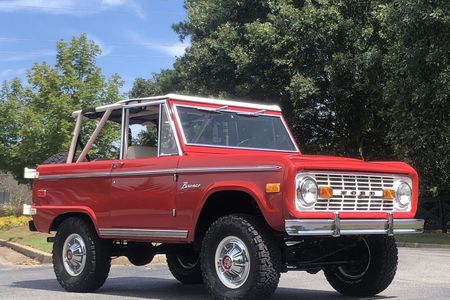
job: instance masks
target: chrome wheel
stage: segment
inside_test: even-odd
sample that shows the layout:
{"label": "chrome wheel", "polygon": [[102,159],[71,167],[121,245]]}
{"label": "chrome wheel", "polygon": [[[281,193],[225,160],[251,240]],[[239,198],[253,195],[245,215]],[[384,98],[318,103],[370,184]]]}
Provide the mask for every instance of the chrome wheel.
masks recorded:
{"label": "chrome wheel", "polygon": [[220,280],[227,288],[236,289],[242,286],[246,281],[249,275],[250,269],[250,256],[246,245],[242,240],[234,236],[228,236],[221,241],[217,247],[215,254],[215,269]]}
{"label": "chrome wheel", "polygon": [[78,276],[84,269],[86,262],[86,249],[84,241],[80,235],[74,233],[68,236],[65,241],[62,253],[63,265],[68,274],[72,276]]}
{"label": "chrome wheel", "polygon": [[338,267],[339,272],[344,276],[350,279],[354,280],[362,278],[368,270],[371,262],[371,253],[370,248],[366,239],[361,239],[358,245],[354,248],[352,252],[353,252],[352,256],[359,260],[358,262],[343,266]]}

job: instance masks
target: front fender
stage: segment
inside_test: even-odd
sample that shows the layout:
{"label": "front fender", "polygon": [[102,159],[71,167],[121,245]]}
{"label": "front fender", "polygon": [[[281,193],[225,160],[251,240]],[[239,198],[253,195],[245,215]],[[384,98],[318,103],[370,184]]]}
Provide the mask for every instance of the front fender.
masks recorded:
{"label": "front fender", "polygon": [[249,181],[242,182],[228,181],[223,182],[215,182],[208,187],[197,208],[194,214],[194,222],[193,227],[195,232],[201,213],[208,199],[216,192],[229,191],[236,191],[243,192],[249,195],[254,199],[266,221],[274,230],[281,231],[284,229],[284,221],[282,215],[282,192],[268,194],[265,190],[265,184],[263,184],[264,188],[262,186]]}

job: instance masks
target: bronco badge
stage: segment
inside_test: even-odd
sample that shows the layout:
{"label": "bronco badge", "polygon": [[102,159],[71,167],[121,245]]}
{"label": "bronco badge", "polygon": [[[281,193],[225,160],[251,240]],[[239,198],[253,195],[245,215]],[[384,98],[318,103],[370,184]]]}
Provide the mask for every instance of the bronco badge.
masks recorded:
{"label": "bronco badge", "polygon": [[181,187],[182,190],[185,189],[198,188],[202,185],[200,184],[191,184],[187,182],[183,182],[183,183]]}

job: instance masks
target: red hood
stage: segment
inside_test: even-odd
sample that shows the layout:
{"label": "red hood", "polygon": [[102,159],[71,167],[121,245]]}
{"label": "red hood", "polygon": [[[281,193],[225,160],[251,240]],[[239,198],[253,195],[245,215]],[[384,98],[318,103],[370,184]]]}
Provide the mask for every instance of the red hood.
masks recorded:
{"label": "red hood", "polygon": [[321,170],[344,171],[353,171],[368,172],[387,173],[416,174],[415,170],[409,165],[405,163],[396,161],[365,161],[358,159],[333,156],[309,155],[294,155],[289,158],[298,170]]}

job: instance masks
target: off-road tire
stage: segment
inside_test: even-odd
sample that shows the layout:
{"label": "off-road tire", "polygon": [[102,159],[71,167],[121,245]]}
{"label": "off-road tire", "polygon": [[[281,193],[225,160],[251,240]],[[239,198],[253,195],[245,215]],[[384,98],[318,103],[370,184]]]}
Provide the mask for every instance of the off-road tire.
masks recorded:
{"label": "off-road tire", "polygon": [[68,155],[68,152],[61,152],[53,155],[46,159],[42,164],[59,164],[66,163]]}
{"label": "off-road tire", "polygon": [[[203,280],[210,295],[216,299],[267,299],[272,296],[278,285],[280,276],[281,262],[281,258],[280,249],[272,237],[267,226],[254,217],[249,215],[242,214],[223,216],[214,222],[207,231],[202,244],[201,255],[201,266],[203,274]],[[215,252],[220,242],[228,236],[235,236],[242,240],[249,251],[250,261],[250,271],[247,280],[239,288],[229,288],[224,285],[219,278],[215,266]]]}
{"label": "off-road tire", "polygon": [[143,266],[148,264],[152,262],[153,259],[155,254],[153,245],[149,243],[140,243],[140,244],[136,246],[129,250],[130,251],[127,255],[127,257],[130,262],[131,263],[136,266]]}
{"label": "off-road tire", "polygon": [[[192,249],[185,247],[178,247],[171,252],[166,253],[167,264],[169,269],[174,277],[180,282],[184,284],[199,284],[203,282],[202,273],[200,265],[199,253],[194,253]],[[192,266],[188,266],[188,263],[180,262],[181,259],[183,261],[182,255],[186,254],[186,252],[194,256],[193,259]],[[182,253],[179,252],[182,251]]]}
{"label": "off-road tire", "polygon": [[[100,239],[91,224],[79,218],[71,217],[62,222],[58,228],[53,247],[53,266],[56,277],[61,286],[66,290],[72,292],[90,292],[98,289],[103,285],[108,276],[111,264],[111,241]],[[86,263],[83,269],[79,275],[75,276],[70,275],[64,267],[62,255],[65,241],[72,234],[77,234],[82,237],[86,247]]]}
{"label": "off-road tire", "polygon": [[382,292],[391,284],[396,272],[398,261],[398,252],[394,237],[388,236],[374,236],[365,237],[365,238],[369,246],[371,259],[367,271],[361,278],[355,279],[348,278],[340,271],[338,267],[329,267],[323,270],[328,281],[334,289],[343,295],[348,296],[368,297],[373,296]]}

